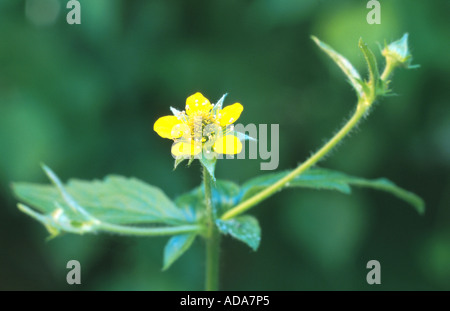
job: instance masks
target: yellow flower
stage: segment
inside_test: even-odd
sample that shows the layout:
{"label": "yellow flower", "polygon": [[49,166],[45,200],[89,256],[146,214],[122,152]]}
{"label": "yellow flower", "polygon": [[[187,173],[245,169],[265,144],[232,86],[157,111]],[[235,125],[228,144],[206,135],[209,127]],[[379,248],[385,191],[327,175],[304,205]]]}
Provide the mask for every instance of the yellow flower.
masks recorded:
{"label": "yellow flower", "polygon": [[204,153],[235,154],[240,153],[242,149],[242,143],[235,135],[232,124],[239,118],[244,108],[239,102],[221,109],[224,97],[217,103],[213,105],[201,93],[197,92],[187,98],[185,110],[179,111],[171,107],[173,116],[165,116],[158,119],[154,125],[154,129],[161,137],[174,140],[171,151],[175,158],[198,156]]}

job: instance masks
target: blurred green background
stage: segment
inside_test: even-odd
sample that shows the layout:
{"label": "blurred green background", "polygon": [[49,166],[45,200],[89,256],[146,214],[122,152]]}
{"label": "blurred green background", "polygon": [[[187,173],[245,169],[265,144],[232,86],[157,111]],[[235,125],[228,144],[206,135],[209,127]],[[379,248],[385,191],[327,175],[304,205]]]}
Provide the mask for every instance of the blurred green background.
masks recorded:
{"label": "blurred green background", "polygon": [[[162,272],[162,250],[167,238],[136,238],[107,235],[65,235],[46,242],[47,233],[42,225],[19,212],[9,187],[11,181],[48,182],[39,164],[45,162],[64,180],[71,178],[94,179],[113,173],[136,177],[162,188],[172,198],[200,184],[200,167],[198,163],[172,171],[171,142],[160,138],[152,129],[154,120],[169,113],[169,105],[183,109],[187,96],[199,91],[214,102],[228,91],[227,104],[241,102],[244,106],[241,123],[280,124],[280,169],[294,168],[338,128],[353,109],[356,101],[354,93],[341,72],[311,40],[309,35],[315,35],[346,56],[364,74],[364,60],[356,44],[361,35],[379,57],[377,44],[398,39],[407,31],[415,65],[420,63],[421,69],[395,71],[392,87],[397,96],[382,99],[369,117],[321,166],[368,178],[387,177],[399,185],[420,195],[427,203],[427,212],[422,218],[408,205],[387,194],[357,188],[351,196],[324,191],[300,190],[285,191],[266,201],[250,212],[259,218],[262,229],[262,243],[256,254],[239,242],[226,237],[223,242],[221,288],[225,290],[450,290],[450,109],[448,85],[450,76],[449,1],[381,1],[381,25],[367,25],[366,1],[234,0],[171,1],[81,0],[81,25],[67,25],[65,0],[1,0],[0,7],[0,290],[199,290],[203,288],[204,249],[201,239],[168,271]],[[218,164],[217,177],[241,183],[259,174],[260,160],[223,160]],[[66,262],[71,259],[80,260],[82,269],[82,285],[66,285]],[[366,263],[372,258],[381,262],[381,285],[366,284]]]}

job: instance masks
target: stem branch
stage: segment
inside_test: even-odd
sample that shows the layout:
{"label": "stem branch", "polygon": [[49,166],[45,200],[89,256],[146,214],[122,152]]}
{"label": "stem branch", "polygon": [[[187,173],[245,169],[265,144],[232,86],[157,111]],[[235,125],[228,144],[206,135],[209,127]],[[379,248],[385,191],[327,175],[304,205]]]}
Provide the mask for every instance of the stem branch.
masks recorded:
{"label": "stem branch", "polygon": [[352,130],[371,105],[371,102],[360,100],[358,103],[356,110],[353,115],[343,127],[321,148],[311,157],[300,165],[293,171],[270,186],[241,203],[236,206],[224,214],[221,218],[223,220],[227,220],[243,213],[255,205],[276,193],[276,192],[280,190],[288,183],[296,177],[301,174],[314,165],[322,158],[339,142]]}
{"label": "stem branch", "polygon": [[198,225],[184,225],[169,227],[153,227],[155,228],[136,227],[128,226],[106,223],[102,223],[98,224],[96,228],[109,232],[111,232],[128,235],[149,236],[156,236],[173,235],[187,233],[200,232],[202,231],[202,227]]}

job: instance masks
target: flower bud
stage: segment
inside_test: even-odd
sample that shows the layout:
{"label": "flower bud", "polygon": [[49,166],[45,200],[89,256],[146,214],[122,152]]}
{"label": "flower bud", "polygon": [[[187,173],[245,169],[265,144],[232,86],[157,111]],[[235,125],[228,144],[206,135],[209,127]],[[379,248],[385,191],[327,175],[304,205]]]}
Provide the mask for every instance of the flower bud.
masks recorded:
{"label": "flower bud", "polygon": [[386,59],[387,63],[395,67],[400,66],[408,68],[413,68],[417,66],[411,66],[412,56],[408,48],[408,33],[405,33],[402,38],[387,45],[385,47],[382,52],[382,54]]}

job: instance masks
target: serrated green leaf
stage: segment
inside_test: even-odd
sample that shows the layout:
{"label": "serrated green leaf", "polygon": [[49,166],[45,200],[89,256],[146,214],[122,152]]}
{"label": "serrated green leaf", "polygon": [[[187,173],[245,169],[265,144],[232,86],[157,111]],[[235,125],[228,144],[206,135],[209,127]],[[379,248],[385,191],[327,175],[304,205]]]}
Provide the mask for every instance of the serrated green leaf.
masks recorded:
{"label": "serrated green leaf", "polygon": [[201,222],[200,219],[204,217],[203,213],[205,209],[205,205],[203,193],[201,187],[198,187],[194,189],[177,197],[174,202],[179,209],[183,211],[188,221],[195,222]]}
{"label": "serrated green leaf", "polygon": [[[336,190],[346,194],[351,193],[351,186],[367,187],[388,192],[410,204],[421,214],[425,211],[425,204],[423,200],[413,193],[399,187],[392,182],[383,178],[371,180],[352,176],[339,172],[331,170],[319,168],[312,168],[292,180],[286,187],[300,187],[316,189]],[[286,172],[267,174],[263,175],[250,180],[243,185],[241,189],[241,197],[240,201],[243,201],[277,181],[283,177],[290,173],[290,171],[284,171]]]}
{"label": "serrated green leaf", "polygon": [[217,180],[215,187],[212,188],[212,198],[214,217],[218,218],[224,213],[237,204],[240,194],[240,187],[235,183],[228,181]]}
{"label": "serrated green leaf", "polygon": [[218,229],[224,234],[228,234],[246,244],[255,251],[258,249],[260,243],[261,237],[261,232],[260,227],[258,221],[255,217],[248,215],[241,216],[228,220],[223,220],[217,219],[216,222]]}
{"label": "serrated green leaf", "polygon": [[425,203],[420,197],[415,194],[411,192],[401,188],[391,181],[385,178],[381,178],[373,180],[369,180],[361,178],[357,178],[348,176],[348,183],[353,186],[366,187],[384,191],[388,192],[400,199],[404,200],[415,208],[419,214],[423,214],[425,211]]}
{"label": "serrated green leaf", "polygon": [[[186,223],[186,217],[160,189],[145,183],[137,179],[111,175],[102,180],[86,181],[71,179],[65,187],[70,195],[90,214],[103,221],[117,224],[156,223],[175,224]],[[55,211],[55,202],[61,205],[66,212],[71,210],[63,199],[56,188],[50,185],[43,185],[24,183],[13,183],[13,190],[18,199],[44,213]],[[71,218],[78,221],[82,218],[75,213],[68,212]]]}
{"label": "serrated green leaf", "polygon": [[[241,193],[239,185],[229,181],[217,180],[212,190],[212,200],[214,217],[218,218],[225,212],[237,204]],[[191,215],[195,215],[190,218],[194,217],[200,222],[198,219],[204,217],[203,213],[205,209],[205,199],[203,186],[199,186],[191,191],[180,196],[175,201],[176,205],[183,210],[190,211]]]}
{"label": "serrated green leaf", "polygon": [[[27,204],[18,204],[19,209],[42,223],[48,228],[50,233],[54,235],[59,231],[63,231],[82,234],[87,232],[104,231],[136,235],[163,235],[190,232],[197,232],[202,229],[196,225],[196,219],[190,215],[188,210],[180,209],[159,189],[134,178],[127,178],[119,176],[108,176],[102,181],[91,181],[71,180],[64,186],[50,169],[44,166],[46,172],[55,185],[44,185],[25,183],[14,183],[12,187],[15,195],[20,201]],[[130,226],[125,225],[142,225],[151,223],[152,227]]]}
{"label": "serrated green leaf", "polygon": [[379,73],[377,63],[375,56],[371,50],[369,48],[366,43],[363,42],[362,38],[360,38],[358,45],[360,49],[364,55],[368,68],[369,74],[369,85],[371,85],[374,91],[375,89],[376,91],[379,78]]}
{"label": "serrated green leaf", "polygon": [[164,249],[163,270],[166,270],[179,258],[190,248],[196,237],[196,234],[182,234],[174,236],[169,240]]}
{"label": "serrated green leaf", "polygon": [[326,53],[330,56],[333,60],[341,69],[350,81],[351,84],[357,93],[358,97],[362,97],[364,92],[364,87],[365,83],[362,81],[360,76],[358,72],[348,60],[328,45],[320,40],[316,37],[312,35],[312,38],[317,45]]}
{"label": "serrated green leaf", "polygon": [[[335,190],[347,194],[351,193],[351,189],[347,182],[342,180],[343,174],[338,172],[315,168],[317,169],[310,169],[293,180],[285,187],[298,187],[315,189],[319,190],[323,189],[328,190]],[[275,173],[261,175],[244,183],[241,189],[241,201],[242,201],[252,196],[290,173],[290,171],[284,171]]]}

